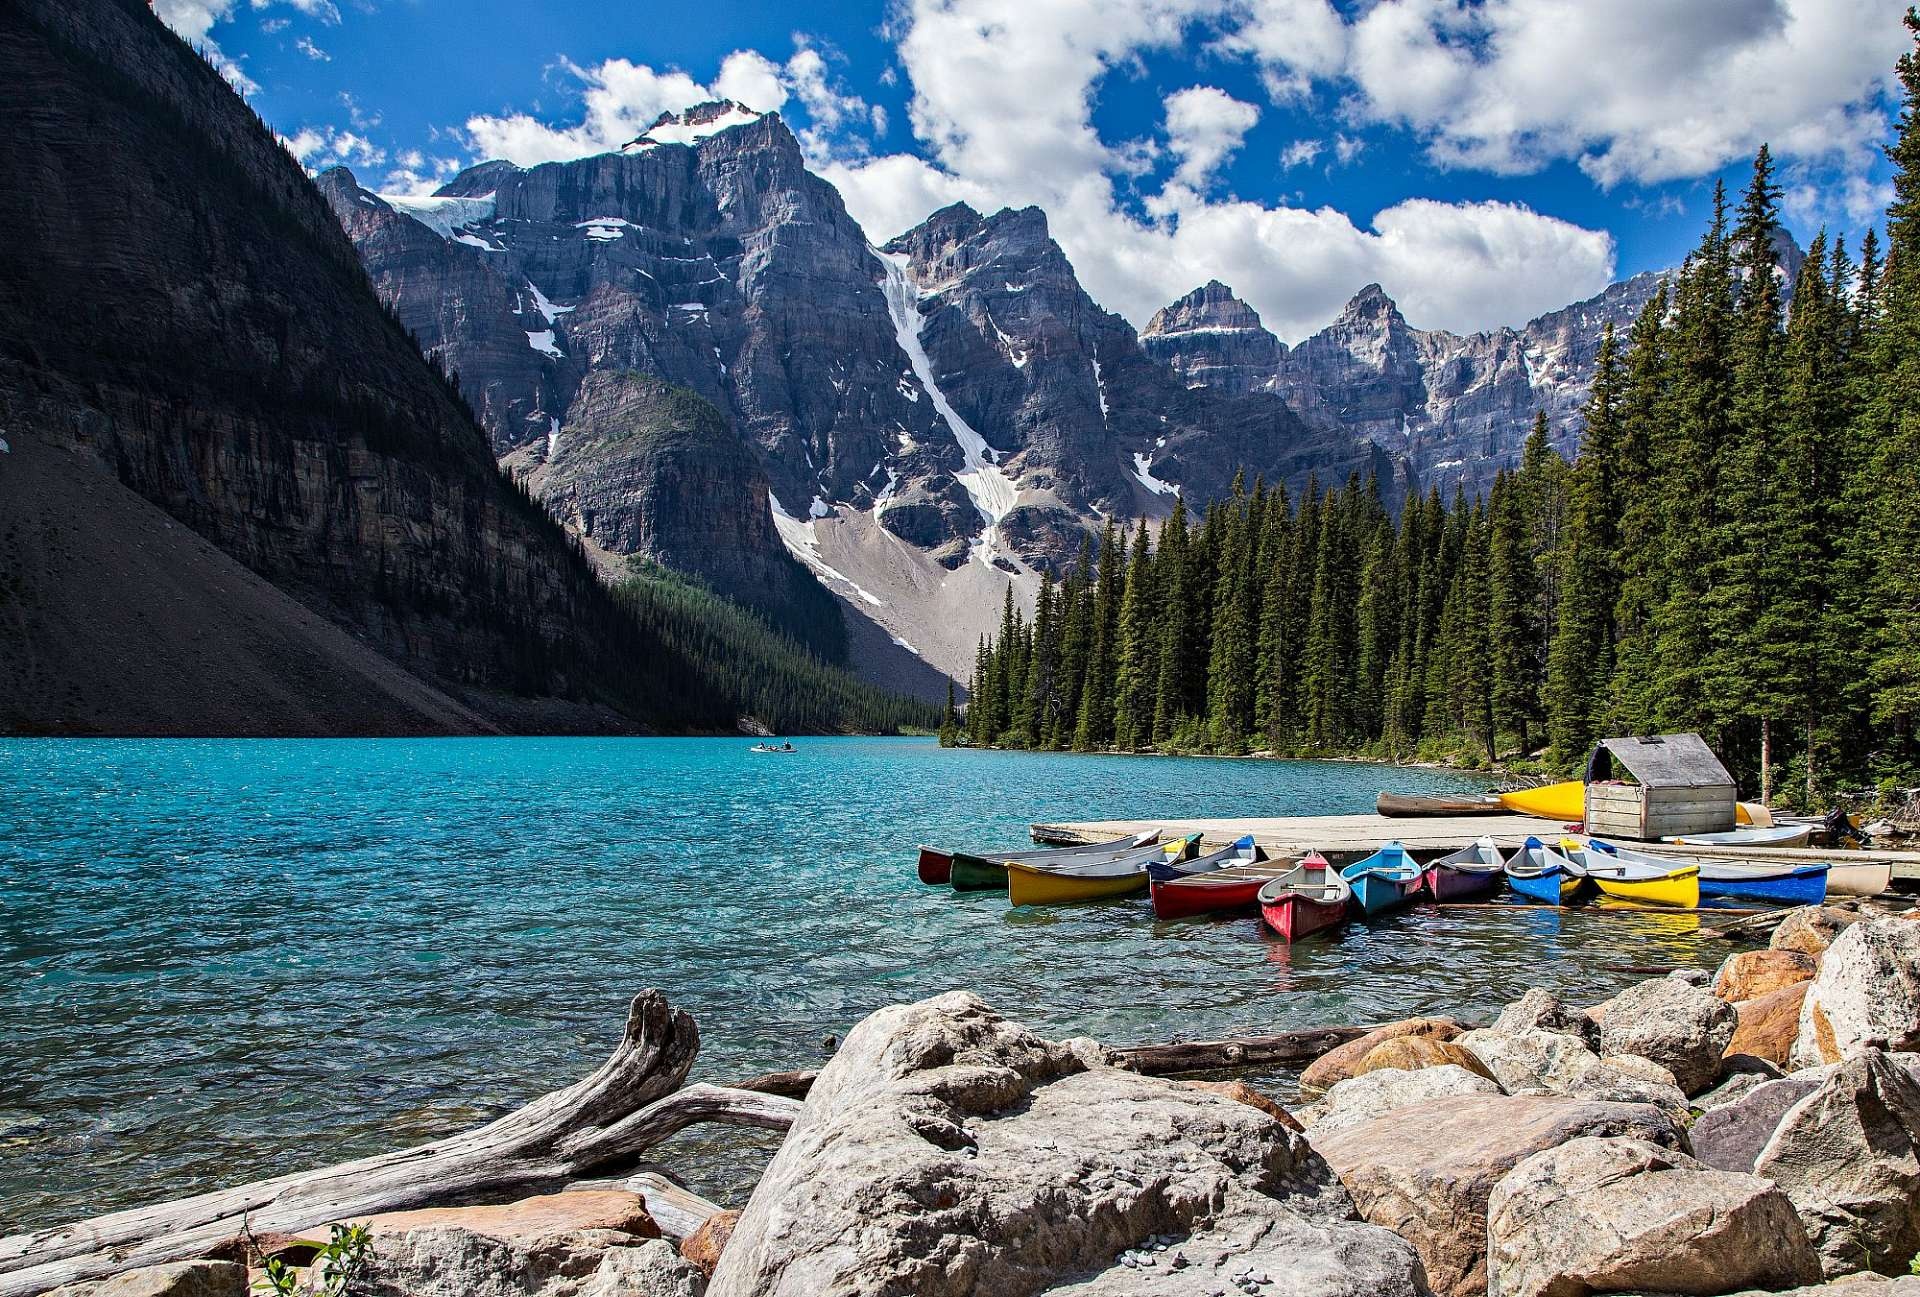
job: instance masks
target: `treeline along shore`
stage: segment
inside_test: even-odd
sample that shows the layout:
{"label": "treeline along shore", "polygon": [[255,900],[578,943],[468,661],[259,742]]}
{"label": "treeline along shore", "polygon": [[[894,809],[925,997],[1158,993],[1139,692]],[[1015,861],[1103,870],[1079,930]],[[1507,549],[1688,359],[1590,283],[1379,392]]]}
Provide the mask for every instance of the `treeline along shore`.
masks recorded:
{"label": "treeline along shore", "polygon": [[1484,499],[1415,497],[1394,520],[1370,480],[1310,488],[1298,501],[1258,481],[1190,516],[1183,500],[1157,535],[1108,531],[1057,584],[1046,579],[1030,620],[1009,598],[997,636],[979,647],[966,714],[949,721],[948,741],[1041,749],[1456,757],[1490,764],[1542,748],[1552,769],[1571,769],[1601,734],[1700,731],[1748,785],[1810,805],[1837,788],[1913,779],[1920,770],[1920,195],[1920,68],[1911,52],[1899,64],[1904,93],[1885,249],[1870,228],[1856,253],[1822,232],[1791,284],[1785,283],[1777,244],[1779,188],[1764,146],[1737,207],[1718,190],[1702,241],[1624,336],[1604,338],[1577,460],[1570,466],[1548,447],[1542,415],[1518,470],[1501,476]]}

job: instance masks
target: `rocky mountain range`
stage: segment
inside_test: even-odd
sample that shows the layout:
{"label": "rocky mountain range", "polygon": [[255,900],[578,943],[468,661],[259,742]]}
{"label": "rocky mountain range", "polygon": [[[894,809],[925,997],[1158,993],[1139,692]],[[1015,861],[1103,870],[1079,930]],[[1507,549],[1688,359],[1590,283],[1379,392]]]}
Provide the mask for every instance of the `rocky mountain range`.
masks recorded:
{"label": "rocky mountain range", "polygon": [[[423,358],[371,289],[353,247],[307,176],[221,76],[138,0],[19,0],[0,7],[0,172],[13,179],[0,196],[0,604],[0,732],[339,734],[731,728],[738,714],[697,663],[627,614],[546,510],[509,480],[453,385]],[[430,264],[453,266],[430,231],[410,246]],[[713,470],[737,478],[740,457]]]}

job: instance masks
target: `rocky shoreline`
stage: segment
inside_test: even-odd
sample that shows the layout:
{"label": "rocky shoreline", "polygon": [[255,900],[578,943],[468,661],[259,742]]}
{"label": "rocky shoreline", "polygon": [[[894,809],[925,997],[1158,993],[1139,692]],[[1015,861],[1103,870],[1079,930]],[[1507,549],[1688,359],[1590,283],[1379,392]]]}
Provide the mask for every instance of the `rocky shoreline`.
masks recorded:
{"label": "rocky shoreline", "polygon": [[[643,995],[621,1051],[595,1075],[482,1130],[386,1158],[248,1187],[231,1236],[140,1234],[142,1212],[0,1241],[0,1292],[23,1293],[62,1264],[86,1280],[54,1289],[67,1297],[242,1297],[272,1257],[319,1285],[314,1243],[333,1223],[366,1225],[370,1238],[346,1291],[390,1297],[819,1297],[826,1294],[1365,1297],[1582,1297],[1597,1293],[1920,1293],[1920,1137],[1920,920],[1864,903],[1786,911],[1765,948],[1731,954],[1714,974],[1688,969],[1629,985],[1603,1004],[1575,1008],[1536,988],[1479,1028],[1438,1017],[1395,1022],[1346,1039],[1307,1067],[1292,1110],[1242,1083],[1150,1077],[1092,1039],[1045,1040],[962,991],[883,1009],[862,1020],[820,1072],[758,1079],[805,1102],[738,1087],[682,1086],[698,1040],[690,1021]],[[757,1124],[791,1125],[742,1212],[723,1211],[634,1159],[642,1127],[670,1134],[695,1120],[731,1120],[734,1103]],[[408,1188],[404,1209],[341,1212],[322,1203],[370,1200],[356,1180],[458,1156],[466,1183]],[[487,1182],[468,1144],[522,1159],[513,1175]],[[204,1227],[217,1196],[154,1208]],[[528,1122],[553,1126],[548,1144],[507,1145]],[[585,1148],[625,1157],[585,1175]]]}

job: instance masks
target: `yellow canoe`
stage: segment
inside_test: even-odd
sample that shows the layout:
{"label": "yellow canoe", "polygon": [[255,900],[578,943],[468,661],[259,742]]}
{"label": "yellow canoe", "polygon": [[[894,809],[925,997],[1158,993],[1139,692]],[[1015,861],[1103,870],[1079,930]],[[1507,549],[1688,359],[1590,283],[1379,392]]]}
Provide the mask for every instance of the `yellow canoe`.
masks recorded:
{"label": "yellow canoe", "polygon": [[1509,811],[1564,823],[1575,823],[1584,820],[1584,783],[1577,781],[1569,781],[1540,787],[1498,794],[1502,806]]}
{"label": "yellow canoe", "polygon": [[1013,906],[1050,904],[1116,897],[1145,890],[1149,883],[1144,867],[1137,872],[1114,877],[1087,877],[1064,873],[1010,861],[1007,865],[1009,901]]}
{"label": "yellow canoe", "polygon": [[1595,874],[1594,880],[1603,893],[1619,899],[1685,909],[1697,909],[1700,900],[1699,871],[1697,866],[1676,871],[1664,877],[1649,879],[1615,879]]}

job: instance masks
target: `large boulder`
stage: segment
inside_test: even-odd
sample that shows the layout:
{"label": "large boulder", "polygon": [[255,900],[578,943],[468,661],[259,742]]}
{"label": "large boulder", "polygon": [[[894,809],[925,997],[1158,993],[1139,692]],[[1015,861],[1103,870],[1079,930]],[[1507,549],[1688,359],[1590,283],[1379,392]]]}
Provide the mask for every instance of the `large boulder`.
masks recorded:
{"label": "large boulder", "polygon": [[1920,1277],[1903,1277],[1891,1279],[1870,1273],[1846,1277],[1827,1283],[1776,1292],[1753,1290],[1731,1295],[1731,1297],[1920,1297]]}
{"label": "large boulder", "polygon": [[1670,976],[1641,982],[1624,990],[1612,1001],[1601,1029],[1602,1053],[1638,1055],[1666,1067],[1689,1097],[1707,1088],[1719,1074],[1722,1060],[1737,1025],[1733,1008],[1706,990]]}
{"label": "large boulder", "polygon": [[1598,1046],[1598,1024],[1594,1018],[1579,1010],[1569,1010],[1555,994],[1543,988],[1531,988],[1519,999],[1506,1005],[1491,1026],[1493,1030],[1510,1034],[1529,1029],[1554,1031],[1577,1036],[1592,1048]]}
{"label": "large boulder", "polygon": [[1092,1041],[1047,1041],[1001,1018],[974,997],[955,992],[916,1004],[883,1008],[859,1024],[816,1079],[802,1113],[758,1183],[715,1270],[712,1297],[778,1297],[1072,1293],[1093,1297],[1154,1293],[1186,1297],[1222,1291],[1250,1272],[1278,1281],[1264,1290],[1306,1297],[1411,1297],[1424,1291],[1418,1258],[1404,1240],[1353,1219],[1353,1201],[1304,1138],[1256,1108],[1225,1096],[1112,1067]]}
{"label": "large boulder", "polygon": [[1365,1220],[1391,1229],[1416,1247],[1434,1292],[1444,1297],[1478,1297],[1486,1292],[1487,1203],[1496,1184],[1523,1159],[1583,1136],[1628,1136],[1675,1149],[1684,1148],[1684,1135],[1671,1117],[1651,1105],[1590,1102],[1554,1096],[1465,1095],[1410,1106],[1355,1126],[1314,1137],[1314,1146],[1338,1172]]}
{"label": "large boulder", "polygon": [[1484,1066],[1488,1073],[1508,1092],[1535,1091],[1565,1092],[1576,1077],[1599,1061],[1578,1035],[1535,1027],[1509,1032],[1494,1027],[1466,1032],[1452,1043],[1472,1053]]}
{"label": "large boulder", "polygon": [[1728,1044],[1726,1054],[1729,1059],[1744,1056],[1761,1059],[1777,1067],[1787,1067],[1798,1035],[1802,1007],[1811,983],[1803,982],[1787,986],[1758,998],[1736,1003],[1736,1029]]}
{"label": "large boulder", "polygon": [[248,1297],[248,1278],[245,1266],[230,1261],[198,1260],[158,1265],[132,1270],[101,1280],[64,1286],[50,1291],[44,1297]]}
{"label": "large boulder", "polygon": [[1687,1098],[1678,1086],[1671,1072],[1652,1061],[1630,1055],[1618,1055],[1600,1059],[1574,1077],[1563,1092],[1577,1098],[1628,1103],[1649,1103],[1659,1107],[1683,1125],[1692,1117]]}
{"label": "large boulder", "polygon": [[1312,1141],[1335,1131],[1366,1123],[1382,1115],[1442,1097],[1466,1094],[1501,1094],[1499,1085],[1481,1074],[1451,1064],[1415,1070],[1390,1069],[1364,1074],[1337,1083],[1318,1104],[1302,1112],[1303,1118],[1311,1114],[1307,1130]]}
{"label": "large boulder", "polygon": [[1790,911],[1776,927],[1769,941],[1769,949],[1801,952],[1818,959],[1844,930],[1859,921],[1860,916],[1851,911],[1830,906],[1808,906]]}
{"label": "large boulder", "polygon": [[506,1204],[399,1211],[359,1218],[372,1235],[369,1256],[354,1289],[367,1297],[698,1297],[704,1276],[662,1239],[639,1194],[625,1189],[598,1189],[539,1196]]}
{"label": "large boulder", "polygon": [[1356,1067],[1374,1049],[1387,1041],[1404,1037],[1425,1037],[1440,1040],[1451,1040],[1461,1032],[1458,1024],[1448,1018],[1414,1018],[1400,1021],[1377,1028],[1324,1054],[1303,1071],[1299,1083],[1302,1090],[1309,1093],[1324,1092],[1337,1082],[1357,1074]]}
{"label": "large boulder", "polygon": [[1820,1265],[1787,1197],[1769,1182],[1754,1176],[1707,1169],[1691,1158],[1637,1139],[1583,1137],[1527,1158],[1497,1184],[1488,1203],[1487,1297],[1580,1297],[1597,1292],[1717,1293],[1739,1286],[1773,1287],[1818,1281]]}
{"label": "large boulder", "polygon": [[1838,935],[1821,959],[1820,970],[1806,992],[1791,1060],[1796,1067],[1835,1063],[1868,1039],[1879,1039],[1895,1051],[1909,1052],[1920,1049],[1920,924],[1887,917],[1859,921]]}
{"label": "large boulder", "polygon": [[1758,1084],[1738,1098],[1703,1112],[1689,1127],[1689,1140],[1694,1156],[1705,1165],[1722,1171],[1752,1172],[1761,1153],[1786,1115],[1794,1106],[1820,1088],[1830,1069],[1811,1069],[1806,1072]]}
{"label": "large boulder", "polygon": [[[1920,1087],[1908,1070],[1879,1049],[1864,1049],[1834,1068],[1819,1087],[1788,1110],[1756,1159],[1754,1173],[1775,1181],[1792,1199],[1830,1277],[1862,1270],[1901,1274],[1920,1248]],[[1858,926],[1834,944],[1837,950]]]}
{"label": "large boulder", "polygon": [[1730,956],[1721,964],[1715,975],[1712,988],[1715,995],[1724,1000],[1736,1003],[1751,1000],[1812,979],[1818,968],[1817,958],[1802,951],[1766,949],[1740,952]]}

